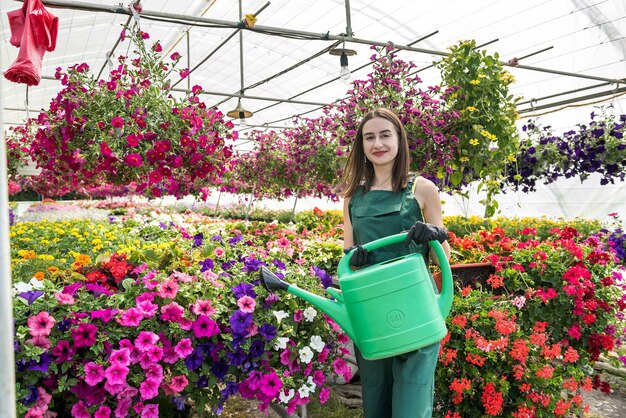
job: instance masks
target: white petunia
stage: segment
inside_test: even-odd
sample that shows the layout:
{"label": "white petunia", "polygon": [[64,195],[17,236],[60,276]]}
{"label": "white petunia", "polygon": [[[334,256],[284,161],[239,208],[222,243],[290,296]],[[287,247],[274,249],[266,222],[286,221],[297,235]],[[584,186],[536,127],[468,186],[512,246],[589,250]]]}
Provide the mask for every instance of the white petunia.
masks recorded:
{"label": "white petunia", "polygon": [[21,282],[14,283],[14,285],[13,286],[18,293],[25,292],[27,292],[33,290],[33,286],[31,284],[20,281]]}
{"label": "white petunia", "polygon": [[35,289],[40,290],[44,288],[42,281],[40,281],[34,277],[30,280],[29,284]]}
{"label": "white petunia", "polygon": [[289,314],[286,312],[282,310],[278,311],[273,311],[273,313],[276,317],[279,323],[283,320],[282,319],[289,317]]}
{"label": "white petunia", "polygon": [[299,350],[299,353],[300,361],[306,364],[310,363],[311,359],[312,361],[313,354],[312,350],[307,346],[302,349]]}
{"label": "white petunia", "polygon": [[293,398],[295,394],[295,390],[293,389],[289,389],[288,394],[285,395],[283,390],[282,392],[282,389],[279,395],[279,399],[282,403],[286,404]]}
{"label": "white petunia", "polygon": [[311,392],[314,392],[317,386],[313,380],[313,376],[309,376],[307,380],[307,382],[309,386]]}
{"label": "white petunia", "polygon": [[317,335],[313,335],[310,339],[310,345],[315,351],[320,352],[324,349],[325,345],[321,337]]}
{"label": "white petunia", "polygon": [[289,338],[283,337],[278,337],[276,342],[274,345],[274,349],[277,350],[284,350],[287,346],[287,344],[289,340]]}
{"label": "white petunia", "polygon": [[298,389],[298,392],[301,398],[305,398],[309,397],[310,389],[308,386],[304,385],[302,387]]}
{"label": "white petunia", "polygon": [[317,311],[312,307],[308,307],[303,311],[303,315],[306,321],[311,322],[313,321],[317,314]]}

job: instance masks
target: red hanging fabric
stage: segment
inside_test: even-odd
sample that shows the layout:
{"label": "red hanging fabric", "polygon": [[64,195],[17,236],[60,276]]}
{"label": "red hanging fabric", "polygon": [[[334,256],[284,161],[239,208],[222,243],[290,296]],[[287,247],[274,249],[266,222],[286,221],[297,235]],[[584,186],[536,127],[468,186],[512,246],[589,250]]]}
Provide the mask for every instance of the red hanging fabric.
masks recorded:
{"label": "red hanging fabric", "polygon": [[44,53],[55,49],[58,30],[58,18],[46,10],[40,0],[25,0],[22,8],[7,13],[11,31],[10,44],[20,48],[17,58],[4,74],[5,78],[13,82],[25,84],[30,86],[38,85],[41,79],[42,60]]}

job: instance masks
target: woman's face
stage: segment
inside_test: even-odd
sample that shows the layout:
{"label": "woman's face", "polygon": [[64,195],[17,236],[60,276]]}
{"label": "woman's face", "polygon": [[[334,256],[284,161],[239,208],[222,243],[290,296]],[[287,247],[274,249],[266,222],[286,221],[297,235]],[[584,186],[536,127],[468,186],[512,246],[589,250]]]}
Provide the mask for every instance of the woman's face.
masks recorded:
{"label": "woman's face", "polygon": [[393,165],[398,152],[399,144],[399,138],[394,124],[390,121],[381,117],[376,117],[366,122],[363,126],[363,144],[365,156],[375,166]]}

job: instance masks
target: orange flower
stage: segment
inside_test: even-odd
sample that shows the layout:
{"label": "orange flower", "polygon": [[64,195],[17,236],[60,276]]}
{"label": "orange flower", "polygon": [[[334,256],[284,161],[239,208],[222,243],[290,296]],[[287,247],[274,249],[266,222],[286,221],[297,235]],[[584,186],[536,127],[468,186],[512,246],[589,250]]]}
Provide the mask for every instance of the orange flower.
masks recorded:
{"label": "orange flower", "polygon": [[48,272],[53,273],[58,272],[56,271],[60,271],[58,270],[60,269],[55,266],[51,266],[47,268]]}
{"label": "orange flower", "polygon": [[34,278],[40,281],[44,280],[44,273],[40,271],[39,271],[34,274]]}

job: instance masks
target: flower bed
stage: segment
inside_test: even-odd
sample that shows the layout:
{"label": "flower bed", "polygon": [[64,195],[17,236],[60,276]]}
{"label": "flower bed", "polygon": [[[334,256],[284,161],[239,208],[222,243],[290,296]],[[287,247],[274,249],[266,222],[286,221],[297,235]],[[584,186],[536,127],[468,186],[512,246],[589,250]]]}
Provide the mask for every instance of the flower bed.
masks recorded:
{"label": "flower bed", "polygon": [[[136,215],[133,220],[118,218],[111,223],[81,221],[18,223],[11,230],[15,301],[18,409],[21,413],[66,408],[77,416],[118,411],[121,416],[157,416],[158,405],[170,404],[175,408],[218,409],[233,394],[257,400],[264,409],[271,402],[283,403],[291,412],[317,395],[324,402],[330,393],[325,381],[331,374],[349,375],[340,343],[346,338],[325,316],[291,294],[271,295],[258,283],[257,269],[263,264],[302,288],[322,294],[341,255],[339,215],[317,211],[299,214],[293,227],[278,223],[213,220],[197,214],[167,214],[154,211]],[[484,283],[457,289],[437,372],[438,411],[447,416],[513,415],[565,415],[583,408],[579,392],[598,383],[590,366],[599,356],[622,343],[623,280],[610,241],[615,231],[589,235],[558,222],[551,238],[539,238],[532,228],[513,228],[524,222],[501,220],[501,227],[450,239],[457,256],[467,255],[490,262],[495,271]],[[528,220],[538,230],[544,229],[543,220]]]}

